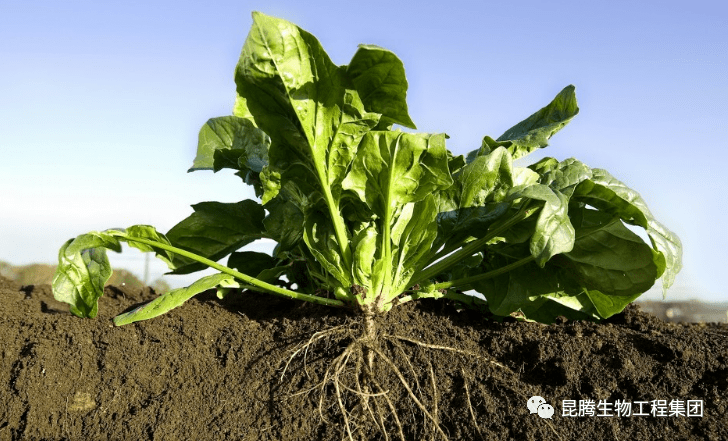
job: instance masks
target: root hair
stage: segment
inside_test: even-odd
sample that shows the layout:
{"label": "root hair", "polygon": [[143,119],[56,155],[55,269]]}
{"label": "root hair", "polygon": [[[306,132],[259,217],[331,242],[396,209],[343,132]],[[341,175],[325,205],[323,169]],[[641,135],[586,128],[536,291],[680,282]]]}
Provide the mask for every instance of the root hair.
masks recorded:
{"label": "root hair", "polygon": [[[411,411],[413,420],[419,420],[418,414],[422,416],[422,423],[408,428],[407,432],[412,431],[430,433],[429,440],[449,440],[439,416],[440,393],[435,369],[429,358],[425,357],[426,365],[418,372],[404,346],[413,345],[425,351],[448,351],[467,358],[485,359],[480,355],[452,347],[432,344],[399,335],[378,334],[374,316],[365,315],[357,326],[349,323],[314,333],[308,340],[293,351],[286,361],[279,379],[283,381],[294,359],[300,358],[306,378],[310,380],[308,355],[318,343],[347,344],[325,369],[320,381],[311,387],[288,395],[292,397],[318,392],[318,412],[323,422],[332,424],[326,417],[330,403],[342,419],[344,436],[350,441],[370,438],[367,427],[372,427],[388,441],[392,435],[402,441],[406,440],[403,412]],[[465,371],[461,369],[465,383],[466,403],[474,426],[482,440],[483,436],[480,430],[472,404]],[[410,408],[397,408],[394,400],[411,402]],[[429,378],[429,385],[419,383],[424,370]],[[384,388],[379,381],[388,377],[391,388]],[[484,359],[494,365],[509,371],[510,369],[492,360]],[[404,373],[399,366],[405,367]]]}

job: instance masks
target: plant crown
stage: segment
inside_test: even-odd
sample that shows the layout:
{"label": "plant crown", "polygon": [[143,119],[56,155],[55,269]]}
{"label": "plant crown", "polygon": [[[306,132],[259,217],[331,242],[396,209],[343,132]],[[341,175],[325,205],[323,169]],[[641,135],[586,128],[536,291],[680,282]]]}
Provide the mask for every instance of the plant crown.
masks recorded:
{"label": "plant crown", "polygon": [[[465,156],[455,156],[445,148],[446,135],[394,131],[394,125],[415,129],[406,104],[407,82],[402,62],[395,54],[378,46],[361,45],[347,66],[335,66],[314,36],[287,21],[256,13],[235,71],[237,98],[231,115],[211,119],[201,128],[197,154],[190,171],[232,169],[260,198],[236,203],[203,202],[193,206],[194,212],[164,235],[148,225],[86,233],[64,243],[59,254],[59,264],[53,283],[54,297],[71,304],[71,312],[82,317],[95,317],[104,285],[112,273],[105,249],[121,251],[121,241],[166,261],[173,274],[186,274],[211,266],[219,271],[184,288],[172,290],[114,320],[116,326],[147,319],[169,311],[202,291],[217,287],[220,298],[234,288],[244,288],[332,306],[349,307],[368,315],[385,312],[397,304],[421,298],[448,298],[493,314],[549,323],[557,317],[598,320],[619,312],[661,278],[666,290],[681,267],[681,246],[679,238],[654,219],[640,195],[601,169],[591,168],[576,159],[545,158],[527,167],[513,167],[513,160],[541,148],[579,112],[573,86],[567,86],[549,104],[495,139],[485,136],[480,147]],[[240,249],[261,237],[278,242],[272,255]],[[649,245],[624,224],[643,228],[650,240]],[[485,300],[468,293],[480,292]],[[227,266],[217,263],[227,256]]]}

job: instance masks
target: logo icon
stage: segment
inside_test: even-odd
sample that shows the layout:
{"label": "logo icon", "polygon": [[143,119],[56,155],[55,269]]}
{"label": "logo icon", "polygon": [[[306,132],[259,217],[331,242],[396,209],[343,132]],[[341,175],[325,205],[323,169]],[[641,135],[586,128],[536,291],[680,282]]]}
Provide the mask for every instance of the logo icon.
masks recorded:
{"label": "logo icon", "polygon": [[541,404],[538,408],[538,414],[541,418],[546,419],[552,419],[552,417],[554,413],[554,408],[549,404],[543,403],[545,404]]}
{"label": "logo icon", "polygon": [[546,419],[551,419],[554,413],[554,409],[550,404],[546,403],[546,401],[543,397],[539,396],[532,396],[527,402],[527,406],[531,414],[537,413],[541,418]]}

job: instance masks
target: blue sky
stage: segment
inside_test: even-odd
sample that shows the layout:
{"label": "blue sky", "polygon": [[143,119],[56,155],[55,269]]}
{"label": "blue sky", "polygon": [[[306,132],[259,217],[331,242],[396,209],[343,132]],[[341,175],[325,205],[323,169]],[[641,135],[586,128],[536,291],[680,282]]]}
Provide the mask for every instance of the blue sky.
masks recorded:
{"label": "blue sky", "polygon": [[[234,97],[233,71],[255,10],[288,19],[317,36],[336,64],[347,64],[359,43],[377,44],[392,50],[403,60],[410,85],[408,97],[411,116],[422,132],[448,132],[450,149],[459,155],[478,147],[483,135],[497,136],[550,101],[566,85],[575,84],[581,113],[551,140],[551,146],[528,159],[576,157],[592,167],[604,168],[642,194],[655,216],[683,239],[684,267],[667,299],[698,297],[711,301],[728,300],[724,285],[728,178],[726,173],[728,106],[728,6],[714,1],[669,2],[499,1],[460,2],[220,1],[126,1],[122,2],[1,0],[0,13],[0,259],[16,264],[55,261],[58,248],[66,239],[88,231],[145,223],[165,231],[191,212],[189,205],[206,200],[233,202],[254,196],[232,173],[187,172],[196,151],[197,131],[208,118],[230,114]],[[112,262],[140,273],[143,258],[134,251],[112,257]],[[161,274],[166,267],[153,265],[153,274]]]}

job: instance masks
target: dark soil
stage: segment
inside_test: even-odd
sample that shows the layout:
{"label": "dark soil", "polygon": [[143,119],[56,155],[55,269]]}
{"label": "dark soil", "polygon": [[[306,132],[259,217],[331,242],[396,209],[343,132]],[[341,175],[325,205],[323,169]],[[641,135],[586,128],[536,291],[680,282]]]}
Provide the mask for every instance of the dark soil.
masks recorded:
{"label": "dark soil", "polygon": [[[667,324],[633,307],[603,323],[565,322],[549,325],[512,321],[498,322],[445,302],[426,301],[401,305],[377,321],[377,339],[364,345],[357,338],[362,332],[358,318],[345,312],[253,293],[231,294],[222,301],[208,292],[159,318],[118,328],[112,326],[111,317],[155,295],[152,291],[107,286],[97,319],[80,319],[69,314],[67,305],[56,302],[48,285],[21,287],[0,277],[0,440],[341,440],[347,436],[343,407],[353,439],[386,439],[377,426],[383,424],[390,439],[413,439],[488,440],[728,440],[728,324]],[[568,416],[568,401],[630,401],[636,414],[639,401],[666,400],[666,407],[657,402],[658,415],[636,416],[599,415]],[[538,394],[555,409],[551,420],[529,413],[527,399]],[[702,400],[703,416],[670,415],[669,402],[676,404]],[[366,376],[366,353],[374,354],[374,373]],[[650,413],[649,403],[641,410]]]}

